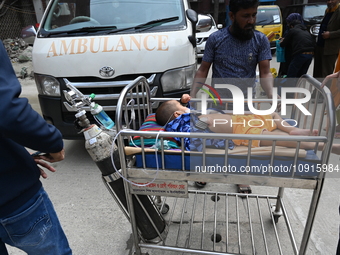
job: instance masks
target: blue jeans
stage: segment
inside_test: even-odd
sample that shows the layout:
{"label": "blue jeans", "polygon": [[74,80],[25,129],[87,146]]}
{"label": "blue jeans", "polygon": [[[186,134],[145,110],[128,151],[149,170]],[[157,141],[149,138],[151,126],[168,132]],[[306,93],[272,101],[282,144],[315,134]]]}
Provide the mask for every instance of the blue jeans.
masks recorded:
{"label": "blue jeans", "polygon": [[[285,78],[276,78],[279,80],[275,81],[276,85],[274,86],[278,87],[278,93],[281,97],[281,88],[284,87],[296,87],[298,79],[304,74],[306,74],[313,59],[313,55],[311,54],[304,54],[300,53],[302,54],[296,54],[292,59],[290,63],[288,68],[287,77]],[[295,95],[291,93],[287,93],[287,98],[291,98]]]}
{"label": "blue jeans", "polygon": [[65,235],[62,229],[53,206],[46,192],[41,188],[35,196],[17,210],[4,218],[0,218],[0,255],[8,255],[5,243],[24,251],[29,255],[71,255],[72,253]]}
{"label": "blue jeans", "polygon": [[292,59],[290,63],[288,68],[287,77],[292,78],[298,78],[307,73],[308,70],[313,58],[313,55],[311,54],[296,54]]}

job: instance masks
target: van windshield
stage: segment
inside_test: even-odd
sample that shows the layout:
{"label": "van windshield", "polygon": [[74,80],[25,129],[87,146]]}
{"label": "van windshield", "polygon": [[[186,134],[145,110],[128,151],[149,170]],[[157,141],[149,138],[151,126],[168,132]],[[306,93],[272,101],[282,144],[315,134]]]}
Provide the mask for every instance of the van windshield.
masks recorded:
{"label": "van windshield", "polygon": [[277,8],[265,8],[261,9],[260,6],[258,9],[256,21],[256,25],[261,25],[280,24],[281,22],[280,10]]}
{"label": "van windshield", "polygon": [[321,5],[316,4],[314,5],[309,5],[305,7],[303,15],[304,19],[310,19],[318,17],[323,17],[327,6],[326,4],[319,4]]}
{"label": "van windshield", "polygon": [[[140,33],[142,24],[150,24],[147,31],[153,30],[162,31],[176,30],[185,29],[186,23],[183,2],[180,0],[142,0],[73,0],[57,0],[52,2],[47,13],[40,32],[42,36],[47,35],[67,35],[67,32],[75,31],[98,34],[109,30],[113,32],[116,30],[121,33],[132,33],[134,29]],[[142,30],[146,30],[144,25]],[[160,20],[163,22],[156,22]]]}

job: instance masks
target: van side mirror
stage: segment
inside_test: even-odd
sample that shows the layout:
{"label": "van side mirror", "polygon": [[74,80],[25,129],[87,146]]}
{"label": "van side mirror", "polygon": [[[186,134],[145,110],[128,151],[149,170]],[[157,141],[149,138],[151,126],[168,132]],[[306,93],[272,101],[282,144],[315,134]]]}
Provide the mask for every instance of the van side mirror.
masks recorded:
{"label": "van side mirror", "polygon": [[35,38],[37,33],[35,27],[32,25],[26,27],[21,30],[21,37],[27,44],[32,45],[33,45]]}
{"label": "van side mirror", "polygon": [[192,44],[195,49],[196,45],[196,24],[198,20],[198,15],[195,10],[189,9],[185,11],[188,18],[192,24],[192,36],[191,34],[188,38],[191,44]]}

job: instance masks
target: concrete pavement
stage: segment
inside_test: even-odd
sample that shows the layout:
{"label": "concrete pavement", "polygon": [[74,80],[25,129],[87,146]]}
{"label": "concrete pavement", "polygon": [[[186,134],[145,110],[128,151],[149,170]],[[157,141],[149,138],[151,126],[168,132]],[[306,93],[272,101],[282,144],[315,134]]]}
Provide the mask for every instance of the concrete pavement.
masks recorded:
{"label": "concrete pavement", "polygon": [[[75,255],[123,255],[132,254],[132,243],[131,228],[129,223],[112,198],[102,182],[99,171],[88,155],[84,147],[84,141],[69,141],[65,140],[66,160],[53,164],[57,169],[57,173],[49,174],[49,178],[43,181],[44,186],[54,203],[55,207]],[[335,254],[339,231],[339,216],[338,212],[339,202],[339,174],[332,174],[326,177],[317,213],[307,254]],[[297,239],[302,233],[302,226],[306,220],[312,191],[297,189],[285,189],[285,195],[284,199],[293,228],[297,228],[296,235]],[[27,96],[35,109],[39,110],[36,98],[36,90],[34,82],[30,83],[26,81],[23,85],[23,96]],[[276,195],[277,188],[253,186],[253,193]],[[218,189],[228,192],[235,192],[237,188],[232,185],[208,184],[206,189]],[[19,255],[26,254],[10,246],[9,251],[11,255]],[[329,163],[339,165],[339,156],[331,155]],[[270,65],[278,68],[275,57]],[[287,236],[282,242],[290,245],[290,241]],[[156,255],[165,253],[161,251],[152,251]],[[340,139],[336,139],[334,143],[339,143]],[[193,187],[192,182],[188,185]]]}

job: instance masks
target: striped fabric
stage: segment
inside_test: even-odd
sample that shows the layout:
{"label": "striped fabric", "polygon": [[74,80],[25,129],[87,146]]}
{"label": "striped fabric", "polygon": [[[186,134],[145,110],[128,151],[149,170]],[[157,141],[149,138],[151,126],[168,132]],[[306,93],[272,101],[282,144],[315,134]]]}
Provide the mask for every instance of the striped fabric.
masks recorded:
{"label": "striped fabric", "polygon": [[[164,127],[160,126],[156,121],[155,113],[151,113],[153,114],[148,115],[145,120],[143,124],[141,126],[139,130],[142,131],[152,131],[157,132],[162,131],[160,132],[165,132],[165,131]],[[154,138],[145,138],[144,136],[144,146],[148,146],[149,147],[154,145],[156,141],[156,139]],[[163,139],[166,140],[168,140],[170,143],[171,147],[176,148],[178,148],[178,145],[175,139],[171,137],[167,137]],[[141,142],[140,141],[140,136],[135,136],[133,137],[133,141],[136,145],[140,146]]]}

